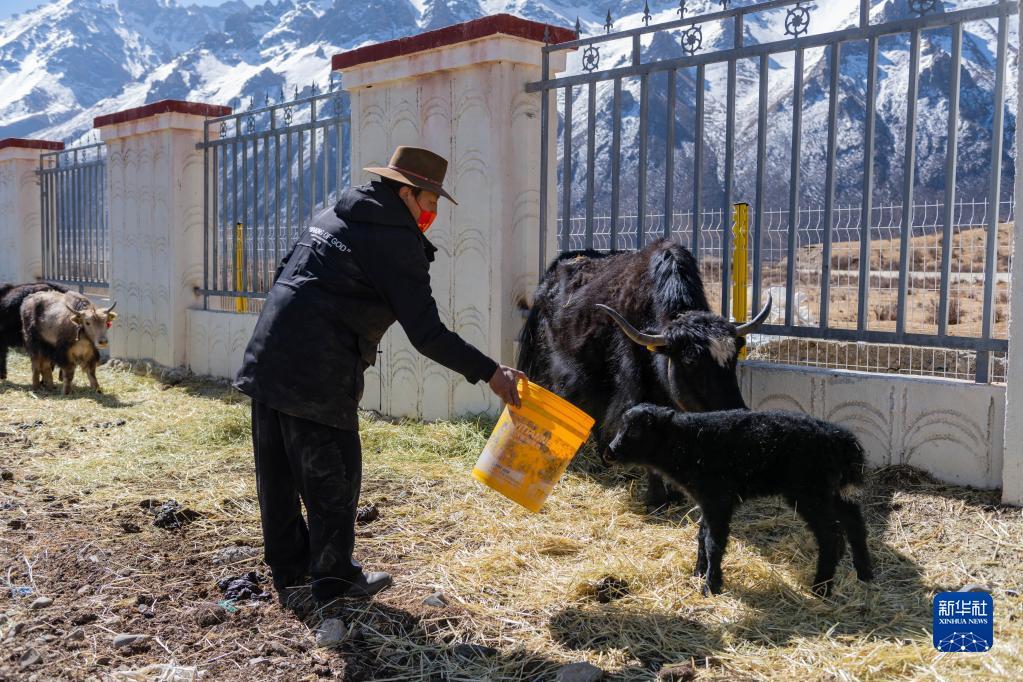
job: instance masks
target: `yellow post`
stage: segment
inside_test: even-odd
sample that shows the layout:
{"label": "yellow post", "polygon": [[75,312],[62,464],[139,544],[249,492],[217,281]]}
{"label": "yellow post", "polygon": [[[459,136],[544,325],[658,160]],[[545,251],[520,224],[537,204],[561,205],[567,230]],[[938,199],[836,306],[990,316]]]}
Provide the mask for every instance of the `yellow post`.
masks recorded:
{"label": "yellow post", "polygon": [[[236,291],[242,291],[243,283],[243,276],[242,272],[244,253],[244,232],[242,222],[237,222],[235,228],[234,270],[235,274],[234,281]],[[244,297],[236,297],[235,304],[237,313],[248,312],[248,299]]]}
{"label": "yellow post", "polygon": [[[749,224],[749,205],[745,203],[735,203],[734,208],[734,220],[733,249],[731,269],[732,277],[732,315],[736,323],[747,322],[748,296],[748,246]],[[740,353],[740,358],[745,359],[747,352],[745,346]]]}

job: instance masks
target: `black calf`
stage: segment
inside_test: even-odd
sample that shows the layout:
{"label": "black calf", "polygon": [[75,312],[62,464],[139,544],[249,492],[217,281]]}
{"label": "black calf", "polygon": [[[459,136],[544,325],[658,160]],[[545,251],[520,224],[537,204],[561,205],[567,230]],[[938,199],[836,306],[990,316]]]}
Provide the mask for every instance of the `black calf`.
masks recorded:
{"label": "black calf", "polygon": [[647,404],[632,408],[624,415],[624,424],[603,456],[609,462],[640,464],[654,470],[689,493],[702,510],[694,575],[705,578],[704,593],[719,594],[722,588],[721,562],[727,542],[733,510],[745,499],[780,494],[806,522],[818,542],[819,554],[812,590],[819,596],[829,596],[837,563],[841,559],[848,537],[858,578],[868,582],[873,576],[861,508],[844,496],[851,488],[862,484],[863,451],[855,436],[844,428],[801,414],[776,411],[754,412],[742,410],[702,413],[683,413],[664,407]]}

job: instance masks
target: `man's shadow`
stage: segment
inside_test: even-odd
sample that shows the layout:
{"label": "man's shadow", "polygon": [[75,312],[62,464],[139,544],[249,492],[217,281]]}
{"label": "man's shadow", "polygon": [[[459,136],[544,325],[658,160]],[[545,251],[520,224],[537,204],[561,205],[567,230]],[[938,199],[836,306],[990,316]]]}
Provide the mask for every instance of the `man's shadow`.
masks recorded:
{"label": "man's shadow", "polygon": [[471,638],[472,614],[453,606],[438,610],[424,606],[421,613],[415,613],[378,601],[353,601],[343,600],[305,617],[303,622],[314,630],[324,617],[339,617],[350,629],[350,633],[333,652],[343,661],[343,679],[352,682],[389,679],[398,680],[553,680],[563,663],[544,657],[519,646],[506,650],[489,648]]}

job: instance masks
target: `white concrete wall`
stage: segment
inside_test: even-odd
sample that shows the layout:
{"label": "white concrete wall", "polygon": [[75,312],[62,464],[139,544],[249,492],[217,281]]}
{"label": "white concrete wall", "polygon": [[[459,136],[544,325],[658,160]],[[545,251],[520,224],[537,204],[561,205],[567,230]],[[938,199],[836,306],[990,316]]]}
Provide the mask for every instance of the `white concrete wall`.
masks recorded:
{"label": "white concrete wall", "polygon": [[196,374],[233,379],[241,365],[244,350],[253,332],[258,316],[254,314],[249,314],[191,309],[187,311],[188,325],[188,365],[190,370]]}
{"label": "white concrete wall", "polygon": [[[1015,276],[1023,259],[1023,220],[1017,219],[1014,224],[1012,261],[1015,265],[1011,278],[1008,367],[1007,372],[1006,421],[1005,425],[1002,482],[1003,501],[1010,504],[1023,505],[1023,348],[1019,347],[1023,335],[1023,278]],[[1020,164],[1021,142],[1017,133],[1016,176],[1015,192],[1017,197],[1023,197],[1023,169]],[[1017,97],[1017,122],[1023,115],[1023,98]],[[1017,87],[1023,91],[1023,70],[1019,70]],[[1021,27],[1023,27],[1023,15],[1021,15]]]}
{"label": "white concrete wall", "polygon": [[907,464],[924,470],[946,482],[983,488],[998,488],[1003,482],[1003,432],[1005,428],[1005,387],[929,378],[784,366],[759,362],[745,362],[740,369],[740,385],[749,406],[754,409],[781,409],[801,411],[848,427],[860,438],[872,466]]}
{"label": "white concrete wall", "polygon": [[178,113],[165,113],[102,127],[100,133],[108,151],[107,171],[110,242],[110,297],[117,302],[120,317],[111,342],[111,357],[132,360],[150,360],[170,368],[187,364],[187,309],[202,302],[195,289],[203,284],[203,155],[195,146],[202,138],[203,116]]}
{"label": "white concrete wall", "polygon": [[40,150],[10,147],[0,150],[0,282],[20,283],[34,280],[42,275],[41,248],[40,200],[39,182],[36,173],[39,164]]}
{"label": "white concrete wall", "polygon": [[[515,343],[522,321],[515,303],[534,289],[539,271],[538,254],[540,95],[525,93],[525,85],[540,78],[542,44],[504,35],[494,36],[347,69],[341,74],[351,97],[353,183],[359,184],[372,178],[360,169],[369,166],[386,166],[395,147],[403,144],[429,148],[450,160],[445,185],[460,204],[442,201],[438,219],[427,235],[440,250],[431,269],[432,288],[445,324],[492,358],[508,365],[514,362]],[[500,404],[484,384],[470,385],[463,378],[419,355],[397,324],[381,342],[382,361],[367,373],[363,406],[396,415],[436,419],[498,410]],[[564,57],[555,54],[553,70],[563,69]]]}

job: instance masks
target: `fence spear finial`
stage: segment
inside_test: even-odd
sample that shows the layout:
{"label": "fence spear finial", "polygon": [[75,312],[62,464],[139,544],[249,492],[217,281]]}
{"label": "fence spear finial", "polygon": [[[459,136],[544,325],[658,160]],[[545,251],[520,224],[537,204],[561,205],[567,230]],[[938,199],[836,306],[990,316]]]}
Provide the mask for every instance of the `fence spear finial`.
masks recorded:
{"label": "fence spear finial", "polygon": [[581,22],[578,16],[577,17],[576,23],[575,27],[576,39],[579,39],[581,36]]}
{"label": "fence spear finial", "polygon": [[299,90],[297,84],[294,87],[294,95],[293,99],[296,100],[299,98]]}
{"label": "fence spear finial", "polygon": [[604,27],[607,33],[609,34],[613,28],[613,22],[610,9],[608,9],[607,13]]}
{"label": "fence spear finial", "polygon": [[679,8],[677,12],[681,18],[685,18],[686,8],[686,0],[680,0],[680,4]]}
{"label": "fence spear finial", "polygon": [[644,13],[642,19],[645,25],[649,26],[652,17],[650,12],[648,0],[645,0],[644,7]]}

